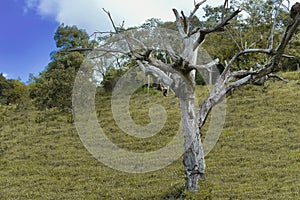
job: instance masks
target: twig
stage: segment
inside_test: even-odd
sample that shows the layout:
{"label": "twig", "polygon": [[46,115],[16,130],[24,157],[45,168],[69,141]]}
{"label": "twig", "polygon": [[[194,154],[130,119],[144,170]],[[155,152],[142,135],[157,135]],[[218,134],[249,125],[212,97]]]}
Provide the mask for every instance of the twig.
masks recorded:
{"label": "twig", "polygon": [[115,53],[119,53],[127,55],[129,53],[124,51],[111,49],[103,48],[82,48],[78,49],[76,48],[74,49],[70,49],[66,51],[66,52],[87,51],[95,51],[108,52]]}
{"label": "twig", "polygon": [[203,4],[208,0],[204,0],[202,1],[198,3],[197,4],[195,0],[194,3],[194,10],[191,12],[188,20],[191,21],[195,14],[202,4]]}
{"label": "twig", "polygon": [[100,34],[118,34],[116,33],[111,31],[107,31],[101,32],[102,31],[97,31],[95,32],[89,36],[89,38],[95,35]]}
{"label": "twig", "polygon": [[235,54],[227,64],[219,79],[224,80],[232,65],[237,59],[238,58],[242,55],[252,53],[261,53],[265,54],[272,55],[272,49],[245,49],[247,50],[243,50]]}
{"label": "twig", "polygon": [[[263,38],[262,34],[261,37],[250,45],[248,48],[251,48],[255,46],[260,42],[261,42]],[[267,49],[273,49],[271,47]]]}
{"label": "twig", "polygon": [[189,29],[189,24],[188,20],[184,14],[184,13],[182,10],[181,13],[183,20],[183,28],[185,33],[188,33]]}
{"label": "twig", "polygon": [[267,75],[271,78],[276,78],[286,83],[290,82],[286,79],[276,74],[270,73],[272,74]]}
{"label": "twig", "polygon": [[109,11],[106,11],[103,7],[103,11],[107,14],[109,18],[116,33],[120,33],[119,32],[115,24]]}
{"label": "twig", "polygon": [[233,35],[228,28],[226,29],[229,34],[229,35],[236,45],[241,52],[242,48],[241,47],[235,39]]}

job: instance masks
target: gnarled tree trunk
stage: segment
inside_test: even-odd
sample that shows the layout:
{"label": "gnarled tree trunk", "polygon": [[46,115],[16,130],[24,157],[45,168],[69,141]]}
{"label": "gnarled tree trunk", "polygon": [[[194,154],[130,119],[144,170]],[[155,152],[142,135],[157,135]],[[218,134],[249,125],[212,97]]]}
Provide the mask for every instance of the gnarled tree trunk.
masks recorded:
{"label": "gnarled tree trunk", "polygon": [[199,189],[198,182],[199,178],[205,178],[204,172],[205,170],[205,164],[203,146],[202,146],[200,130],[198,127],[197,117],[196,117],[194,101],[195,103],[194,93],[190,93],[186,98],[179,98],[181,110],[181,117],[183,129],[185,134],[184,135],[185,152],[183,158],[183,162],[185,167],[186,179],[186,189],[193,192]]}

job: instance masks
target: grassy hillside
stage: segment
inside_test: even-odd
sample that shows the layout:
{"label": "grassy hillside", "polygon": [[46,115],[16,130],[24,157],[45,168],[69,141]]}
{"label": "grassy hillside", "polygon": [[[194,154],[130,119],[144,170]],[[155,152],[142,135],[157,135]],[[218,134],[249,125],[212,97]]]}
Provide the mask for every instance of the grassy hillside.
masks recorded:
{"label": "grassy hillside", "polygon": [[[82,144],[74,126],[70,115],[60,113],[54,110],[43,112],[31,110],[28,114],[24,111],[18,111],[12,106],[0,106],[0,199],[173,199],[183,197],[182,193],[185,181],[184,170],[181,159],[161,170],[145,174],[130,174],[121,172],[108,168],[92,157]],[[207,167],[207,182],[201,183],[203,189],[200,193],[210,199],[300,199],[300,191],[300,71],[282,74],[291,81],[287,83],[270,81],[263,86],[248,86],[236,92],[227,102],[227,113],[225,126],[219,141],[210,154],[206,157]],[[113,120],[110,108],[110,96],[106,94],[97,95],[97,111],[99,122],[111,140],[120,147],[136,152],[140,152],[158,149],[167,144],[178,129],[179,112],[178,102],[174,96],[164,97],[159,93],[153,91],[151,95],[142,93],[135,94],[132,99],[131,114],[136,123],[144,125],[149,123],[148,109],[152,103],[159,103],[167,109],[168,119],[165,126],[161,132],[155,136],[147,139],[137,139],[125,134],[118,128]],[[204,88],[199,88],[200,95]]]}

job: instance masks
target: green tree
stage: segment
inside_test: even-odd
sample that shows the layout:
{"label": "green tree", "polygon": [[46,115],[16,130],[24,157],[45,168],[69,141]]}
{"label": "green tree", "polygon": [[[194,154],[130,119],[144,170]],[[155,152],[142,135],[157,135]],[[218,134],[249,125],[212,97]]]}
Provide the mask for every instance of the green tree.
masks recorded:
{"label": "green tree", "polygon": [[[231,1],[231,7],[225,8],[222,6],[215,7],[207,6],[204,9],[205,13],[203,22],[201,22],[204,28],[209,28],[214,26],[221,21],[225,17],[224,13],[231,14],[234,10],[233,6],[240,7],[244,12],[230,22],[231,26],[227,26],[224,33],[217,33],[213,35],[209,35],[206,39],[206,43],[202,46],[208,51],[212,58],[218,57],[223,65],[225,61],[229,61],[236,52],[249,48],[258,48],[271,49],[275,47],[279,44],[281,38],[281,34],[285,26],[286,26],[292,21],[288,15],[288,11],[281,7],[282,1],[274,0],[248,0],[243,2],[233,0],[235,1]],[[234,70],[255,68],[257,64],[263,64],[268,58],[268,56],[261,54],[248,56],[248,55],[241,56],[232,67]]]}
{"label": "green tree", "polygon": [[8,80],[11,82],[12,88],[9,98],[8,98],[10,103],[17,104],[17,109],[22,110],[26,110],[29,108],[30,104],[29,94],[28,87],[19,80]]}
{"label": "green tree", "polygon": [[111,68],[105,75],[103,78],[102,84],[106,92],[111,92],[116,84],[117,82],[122,76],[126,71],[122,69]]}
{"label": "green tree", "polygon": [[35,79],[30,88],[30,96],[34,99],[34,103],[39,109],[52,108],[56,107],[62,109],[60,110],[65,110],[71,108],[71,99],[73,84],[77,73],[81,65],[85,58],[86,54],[82,52],[71,52],[68,50],[75,48],[92,48],[96,41],[90,41],[89,36],[86,31],[78,29],[76,26],[65,26],[63,23],[57,30],[54,37],[56,44],[57,50],[51,53],[51,61],[48,65],[46,69],[41,73],[40,72],[40,77],[36,78]]}
{"label": "green tree", "polygon": [[[239,51],[243,49],[252,48],[257,48],[272,49],[276,47],[280,42],[282,37],[282,33],[287,25],[291,22],[289,15],[288,10],[282,7],[282,0],[248,0],[241,3],[237,1],[233,1],[234,4],[240,6],[244,10],[244,14],[240,17],[236,24],[228,29],[228,33],[229,33],[236,46]],[[256,68],[257,64],[261,64],[260,65],[268,60],[268,56],[262,54],[258,54],[249,56],[248,55],[242,56],[235,66],[236,69],[245,69],[245,65],[247,69]]]}
{"label": "green tree", "polygon": [[11,104],[15,104],[17,105],[17,109],[26,109],[29,107],[30,103],[29,96],[28,87],[19,80],[9,79],[8,80],[2,75],[4,74],[0,74],[0,103],[6,105]]}
{"label": "green tree", "polygon": [[4,104],[9,104],[9,100],[8,98],[11,88],[12,90],[12,86],[11,84],[1,72],[0,77],[0,103],[6,105]]}
{"label": "green tree", "polygon": [[75,26],[66,26],[63,24],[57,28],[54,38],[54,39],[56,43],[56,47],[58,48],[58,52],[64,50],[66,50],[74,48],[89,48],[96,44],[96,41],[92,40],[92,41],[89,40],[89,36],[85,30],[81,29],[79,29]]}

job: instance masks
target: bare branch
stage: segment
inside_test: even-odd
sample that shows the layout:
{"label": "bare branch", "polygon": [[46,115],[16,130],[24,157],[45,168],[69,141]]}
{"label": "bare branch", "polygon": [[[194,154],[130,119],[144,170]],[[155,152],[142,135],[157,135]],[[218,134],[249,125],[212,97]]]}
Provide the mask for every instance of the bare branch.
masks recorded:
{"label": "bare branch", "polygon": [[141,61],[138,61],[138,63],[141,67],[141,68],[145,73],[146,75],[150,75],[149,74],[155,77],[156,78],[165,85],[170,87],[173,82],[173,80],[163,71],[156,67],[154,67],[146,63],[142,63]]}
{"label": "bare branch", "polygon": [[212,91],[210,92],[208,96],[205,100],[201,105],[197,113],[198,125],[199,129],[200,128],[204,125],[208,115],[214,106],[218,104],[223,99],[225,95],[224,95],[226,90],[224,89],[224,85],[219,85],[218,87],[214,87]]}
{"label": "bare branch", "polygon": [[230,81],[234,80],[238,80],[245,77],[249,75],[253,75],[257,74],[257,71],[239,70],[241,71],[236,71],[231,73],[230,76]]}
{"label": "bare branch", "polygon": [[145,50],[149,50],[149,49],[144,43],[137,39],[133,37],[128,36],[128,39],[130,39],[136,42],[142,46]]}
{"label": "bare branch", "polygon": [[284,54],[281,56],[285,58],[291,58],[289,59],[296,58],[296,56],[295,56]]}
{"label": "bare branch", "polygon": [[183,11],[181,11],[181,13],[183,20],[183,28],[185,33],[188,33],[189,29],[189,22],[185,15]]}
{"label": "bare branch", "polygon": [[[286,80],[271,73],[278,65],[280,60],[283,55],[284,50],[289,41],[299,25],[300,21],[300,13],[298,13],[294,20],[292,24],[288,26],[283,38],[275,53],[270,49],[248,49],[241,51],[234,55],[234,56],[227,65],[221,76],[220,76],[213,89],[208,96],[204,102],[201,106],[197,114],[198,118],[198,125],[200,128],[204,124],[208,114],[215,105],[223,99],[232,94],[238,88],[244,85],[261,81],[265,81],[270,77],[274,77],[282,80]],[[230,73],[230,68],[234,61],[240,56],[247,53],[265,53],[269,55],[274,56],[272,64],[268,64],[263,67],[259,65],[259,70],[255,71],[242,71]],[[233,80],[233,78],[239,79],[230,83],[229,82]]]}
{"label": "bare branch", "polygon": [[241,47],[238,43],[229,29],[226,29],[229,34],[229,35],[240,51],[241,50],[243,49]]}
{"label": "bare branch", "polygon": [[[134,51],[129,41],[128,40],[128,36],[126,35],[124,35],[124,38],[126,42],[129,49],[130,49],[130,53],[126,53],[129,55],[136,57],[139,57],[135,55],[134,56]],[[120,33],[113,20],[111,15],[109,11],[106,11],[103,7],[103,11],[107,14],[109,18],[116,33]],[[124,24],[124,20],[122,25],[123,26]]]}
{"label": "bare branch", "polygon": [[296,31],[300,23],[300,12],[298,12],[294,18],[294,19],[293,23],[288,26],[280,44],[279,45],[276,50],[276,54],[272,64],[273,66],[273,68],[278,66],[283,54],[286,47],[289,42]]}
{"label": "bare branch", "polygon": [[286,7],[285,3],[284,5],[282,1],[282,6],[287,10],[289,11],[290,9],[290,1],[288,0],[286,0],[288,4]]}
{"label": "bare branch", "polygon": [[250,75],[248,75],[236,81],[227,86],[225,90],[226,92],[225,94],[228,98],[228,96],[232,95],[235,90],[243,85],[245,85],[249,83],[251,83],[251,78],[252,76]]}
{"label": "bare branch", "polygon": [[211,29],[201,30],[200,31],[200,35],[197,40],[194,44],[194,49],[193,47],[194,51],[204,40],[206,35],[214,32],[220,32],[224,31],[224,27],[229,24],[230,19],[231,20],[241,12],[240,10],[237,10],[234,12],[227,18],[222,22],[215,27]]}
{"label": "bare branch", "polygon": [[194,3],[194,10],[191,12],[188,20],[191,21],[195,14],[202,4],[203,4],[208,0],[204,0],[202,1],[198,3],[197,4],[195,0]]}
{"label": "bare branch", "polygon": [[146,68],[142,61],[137,60],[138,65],[139,65],[141,70],[145,73],[146,72]]}
{"label": "bare branch", "polygon": [[149,57],[147,61],[148,61],[150,65],[154,66],[167,73],[168,72],[169,72],[173,71],[172,67],[169,65],[157,59],[150,57]]}
{"label": "bare branch", "polygon": [[267,75],[271,78],[275,78],[284,82],[286,83],[290,82],[288,80],[276,74],[270,73],[272,74]]}
{"label": "bare branch", "polygon": [[120,33],[119,32],[115,24],[109,11],[106,11],[103,7],[103,10],[108,16],[111,22],[116,33]]}
{"label": "bare branch", "polygon": [[176,62],[179,58],[180,60],[180,57],[176,55],[173,49],[170,45],[166,45],[165,47],[173,62]]}
{"label": "bare branch", "polygon": [[73,49],[70,49],[65,52],[67,52],[86,51],[98,51],[102,52],[115,53],[120,53],[125,55],[129,55],[127,54],[130,53],[125,51],[112,49],[106,48],[77,48]]}
{"label": "bare branch", "polygon": [[173,9],[174,14],[176,18],[176,25],[179,32],[182,38],[183,36],[183,38],[186,37],[186,35],[183,26],[182,28],[181,20],[180,16],[177,10],[175,9]]}
{"label": "bare branch", "polygon": [[223,7],[222,8],[222,20],[224,20],[224,17],[226,13],[226,9],[230,8],[229,7],[229,3],[228,0],[225,0],[224,3]]}
{"label": "bare branch", "polygon": [[[251,84],[251,83],[260,85],[270,78],[276,78],[282,81],[287,83],[289,81],[278,75],[271,73],[271,68],[263,68],[263,69],[253,72],[248,71],[248,75],[247,72],[244,72],[244,77],[243,77],[228,85],[225,90],[226,90],[226,96],[230,96],[236,89],[244,85]],[[241,76],[243,75],[241,74],[240,74]]]}
{"label": "bare branch", "polygon": [[232,58],[227,64],[228,65],[226,65],[224,70],[219,78],[222,82],[225,78],[225,77],[228,73],[232,65],[236,60],[236,59],[242,55],[250,53],[262,53],[270,55],[272,55],[272,50],[270,49],[245,49],[247,50],[243,50],[235,54]]}
{"label": "bare branch", "polygon": [[202,65],[188,65],[193,69],[200,70],[204,70],[202,69],[210,71],[210,68],[215,65],[219,63],[219,59],[216,59],[214,60],[209,63]]}
{"label": "bare branch", "polygon": [[89,39],[90,38],[97,35],[98,34],[117,34],[117,33],[110,31],[105,31],[103,32],[99,31],[95,31],[93,34],[89,35]]}
{"label": "bare branch", "polygon": [[[250,45],[248,48],[251,48],[255,46],[260,42],[261,42],[263,38],[262,34],[261,37]],[[271,47],[267,49],[272,49],[272,46],[274,45],[270,46]]]}
{"label": "bare branch", "polygon": [[[129,49],[131,51],[126,54],[135,58],[135,59],[139,59],[142,60],[149,56],[151,52],[143,43],[135,38],[129,36],[125,34],[124,33],[123,37],[127,44],[127,46]],[[130,39],[131,39],[136,42],[142,45],[145,50],[146,50],[145,54],[139,54],[135,53],[133,48],[129,40]],[[116,33],[119,34],[120,34],[120,32],[116,26],[109,11],[106,11],[103,7],[104,12],[107,13],[108,16],[111,22],[113,27],[114,27]],[[125,22],[123,20],[121,27],[123,27]]]}
{"label": "bare branch", "polygon": [[188,37],[190,37],[190,36],[195,34],[199,32],[200,30],[200,28],[198,27],[196,28],[190,32],[188,33]]}

